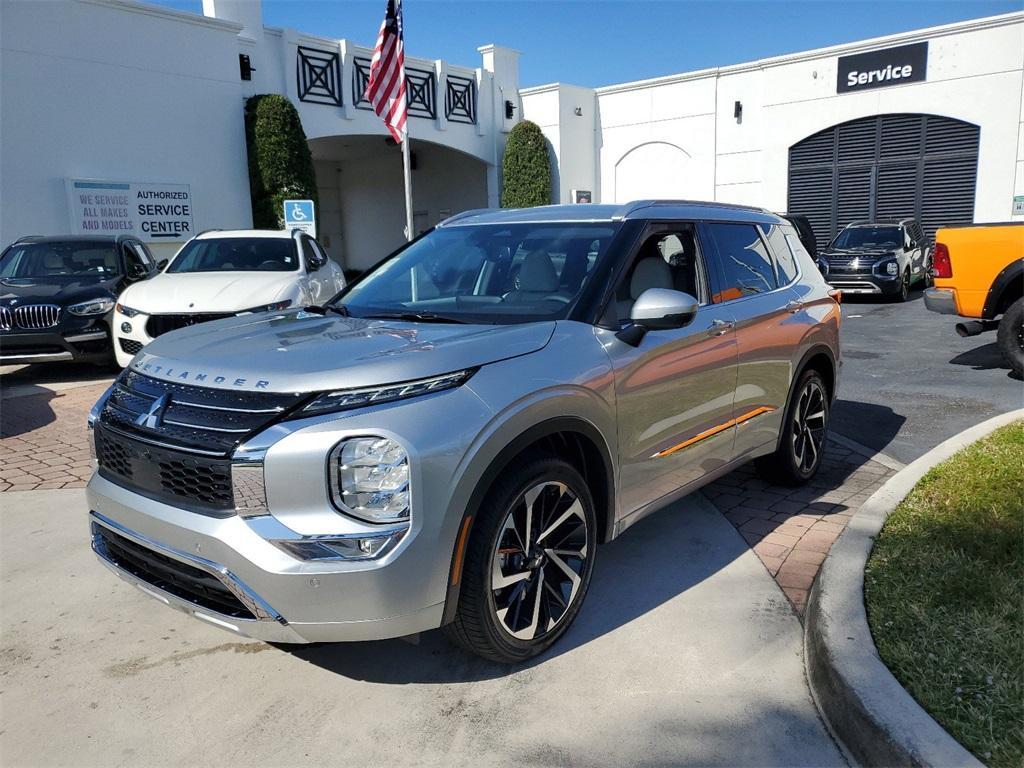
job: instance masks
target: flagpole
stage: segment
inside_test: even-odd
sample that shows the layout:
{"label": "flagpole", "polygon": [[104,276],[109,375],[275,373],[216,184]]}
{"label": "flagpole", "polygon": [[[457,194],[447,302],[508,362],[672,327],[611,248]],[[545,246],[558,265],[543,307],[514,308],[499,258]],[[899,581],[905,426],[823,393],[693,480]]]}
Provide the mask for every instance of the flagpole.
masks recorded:
{"label": "flagpole", "polygon": [[407,126],[404,139],[401,143],[402,148],[405,202],[406,218],[406,235],[408,242],[414,238],[415,234],[413,227],[413,212],[411,178],[410,139]]}

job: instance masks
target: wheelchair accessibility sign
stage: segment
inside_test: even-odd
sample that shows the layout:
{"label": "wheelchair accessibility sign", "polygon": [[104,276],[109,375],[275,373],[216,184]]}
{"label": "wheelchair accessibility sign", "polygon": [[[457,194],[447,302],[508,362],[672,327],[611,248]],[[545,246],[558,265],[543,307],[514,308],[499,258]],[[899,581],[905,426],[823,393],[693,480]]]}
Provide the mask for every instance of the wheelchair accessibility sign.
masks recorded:
{"label": "wheelchair accessibility sign", "polygon": [[316,238],[316,224],[313,200],[285,200],[283,204],[285,228],[288,232],[298,228],[312,237]]}

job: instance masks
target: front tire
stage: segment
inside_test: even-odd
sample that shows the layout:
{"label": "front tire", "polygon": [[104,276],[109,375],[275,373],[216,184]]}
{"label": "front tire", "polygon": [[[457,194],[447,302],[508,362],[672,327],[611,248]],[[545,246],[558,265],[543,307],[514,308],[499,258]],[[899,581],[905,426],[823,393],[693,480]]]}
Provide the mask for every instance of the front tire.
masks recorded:
{"label": "front tire", "polygon": [[755,460],[755,467],[761,478],[774,484],[793,486],[803,485],[817,473],[821,463],[827,437],[830,407],[825,382],[816,370],[810,369],[803,372],[794,390],[784,418],[782,434],[777,450],[773,453]]}
{"label": "front tire", "polygon": [[1024,376],[1024,297],[1013,303],[1005,312],[998,326],[997,333],[997,343],[1004,358],[1018,376]]}
{"label": "front tire", "polygon": [[491,660],[506,663],[518,663],[544,652],[568,629],[583,603],[592,575],[597,542],[596,515],[593,499],[583,478],[571,464],[554,456],[542,455],[531,460],[514,461],[486,495],[467,545],[459,602],[453,622],[445,628],[450,638],[467,650]]}
{"label": "front tire", "polygon": [[905,302],[909,299],[910,283],[911,278],[909,270],[905,270],[901,277],[896,293],[893,298],[894,301],[901,303]]}

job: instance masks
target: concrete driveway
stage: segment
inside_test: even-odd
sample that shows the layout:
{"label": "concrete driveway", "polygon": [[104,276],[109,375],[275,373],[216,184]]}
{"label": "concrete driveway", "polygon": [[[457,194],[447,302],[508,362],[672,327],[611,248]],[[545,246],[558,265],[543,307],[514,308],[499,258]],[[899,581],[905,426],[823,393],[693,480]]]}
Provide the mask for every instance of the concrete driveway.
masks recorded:
{"label": "concrete driveway", "polygon": [[105,571],[88,549],[81,489],[2,494],[2,698],[4,717],[0,748],[5,765],[97,765],[244,764],[608,766],[635,765],[843,765],[842,758],[820,722],[803,680],[801,627],[781,591],[735,529],[700,496],[692,496],[641,523],[601,551],[590,595],[576,624],[551,653],[529,665],[508,669],[465,656],[436,632],[423,634],[418,645],[404,641],[283,648],[247,641],[167,609]]}

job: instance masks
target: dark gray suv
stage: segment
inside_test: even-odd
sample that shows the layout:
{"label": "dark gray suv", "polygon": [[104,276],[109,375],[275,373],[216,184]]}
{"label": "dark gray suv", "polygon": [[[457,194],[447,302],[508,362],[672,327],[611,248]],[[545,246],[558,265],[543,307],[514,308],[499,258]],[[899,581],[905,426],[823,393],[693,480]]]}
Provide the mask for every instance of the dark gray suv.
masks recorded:
{"label": "dark gray suv", "polygon": [[893,221],[854,222],[845,227],[819,256],[819,265],[829,284],[845,293],[882,295],[900,301],[906,301],[911,287],[918,282],[927,283],[930,264],[931,244],[916,219],[909,218]]}

